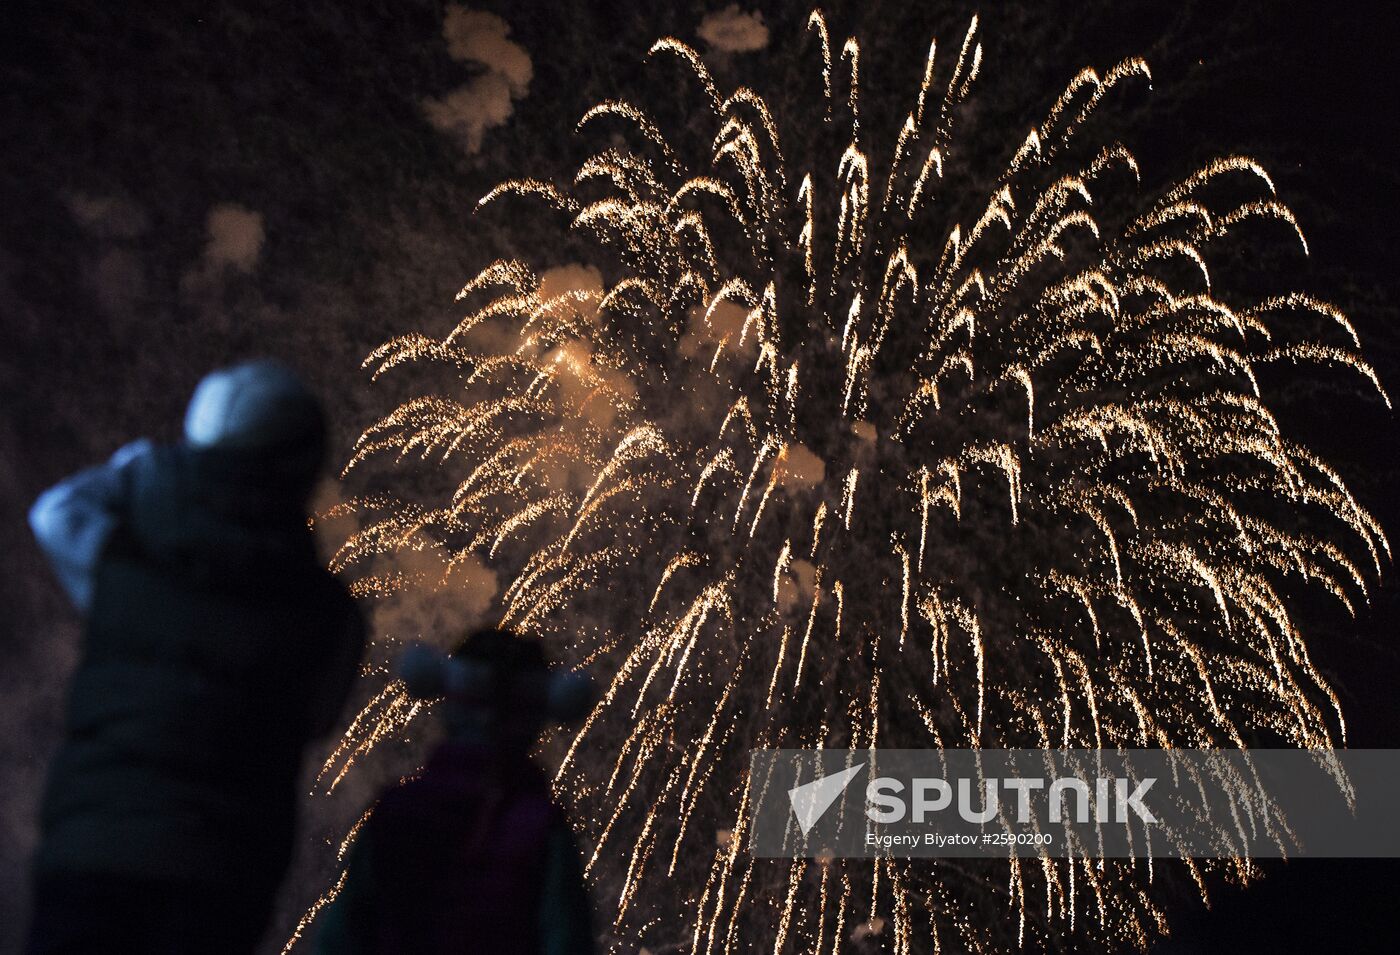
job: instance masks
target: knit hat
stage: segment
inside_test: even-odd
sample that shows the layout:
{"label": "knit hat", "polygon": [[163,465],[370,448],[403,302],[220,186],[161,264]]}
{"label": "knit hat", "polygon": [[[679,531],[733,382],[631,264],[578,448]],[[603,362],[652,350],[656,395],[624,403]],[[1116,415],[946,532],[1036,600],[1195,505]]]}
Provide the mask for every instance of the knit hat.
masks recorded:
{"label": "knit hat", "polygon": [[411,697],[422,699],[445,697],[452,703],[474,709],[491,711],[496,717],[574,722],[590,712],[594,699],[592,683],[585,674],[561,669],[551,670],[539,642],[507,631],[486,629],[471,632],[449,656],[422,644],[411,644],[400,657],[399,672]]}
{"label": "knit hat", "polygon": [[201,380],[189,404],[184,423],[186,440],[190,445],[201,448],[231,448],[254,449],[309,441],[319,444],[324,442],[325,423],[320,403],[293,372],[276,362],[261,360],[248,362],[211,372]]}

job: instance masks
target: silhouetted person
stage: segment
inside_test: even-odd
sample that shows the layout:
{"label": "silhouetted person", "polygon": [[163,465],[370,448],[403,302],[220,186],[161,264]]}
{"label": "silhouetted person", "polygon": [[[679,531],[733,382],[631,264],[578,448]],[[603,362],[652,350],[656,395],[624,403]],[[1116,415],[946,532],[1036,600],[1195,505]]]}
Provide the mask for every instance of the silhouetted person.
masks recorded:
{"label": "silhouetted person", "polygon": [[331,730],[358,667],[364,644],[363,625],[349,594],[319,565],[307,519],[307,506],[324,454],[325,430],[320,405],[293,374],[274,364],[259,361],[212,373],[200,383],[187,412],[184,443],[162,447],[143,440],[123,448],[107,464],[82,472],[43,494],[30,513],[31,525],[68,593],[86,618],[81,657],[69,691],[64,739],[52,765],[41,814],[41,842],[35,858],[31,953],[230,953],[251,951],[260,937],[292,847],[297,777],[305,743]]}
{"label": "silhouetted person", "polygon": [[420,646],[407,652],[400,668],[412,696],[440,698],[447,734],[419,777],[384,794],[352,848],[344,887],[325,915],[317,949],[324,955],[434,955],[441,953],[492,953],[496,955],[588,955],[593,952],[590,905],[574,838],[562,811],[551,802],[549,783],[528,755],[546,719],[575,719],[587,713],[592,698],[586,678],[549,671],[539,644],[499,630],[472,633],[450,660]]}

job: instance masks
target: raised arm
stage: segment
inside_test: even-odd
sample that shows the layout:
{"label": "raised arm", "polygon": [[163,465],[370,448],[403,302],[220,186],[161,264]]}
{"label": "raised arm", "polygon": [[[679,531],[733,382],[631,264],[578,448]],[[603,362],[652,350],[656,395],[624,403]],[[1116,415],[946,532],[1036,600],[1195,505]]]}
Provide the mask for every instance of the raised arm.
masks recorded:
{"label": "raised arm", "polygon": [[152,444],[143,439],[123,447],[105,464],[79,472],[44,492],[30,509],[29,520],[31,528],[63,587],[78,610],[85,614],[90,607],[95,569],[104,548],[118,522],[125,491],[124,469],[132,460],[150,451]]}

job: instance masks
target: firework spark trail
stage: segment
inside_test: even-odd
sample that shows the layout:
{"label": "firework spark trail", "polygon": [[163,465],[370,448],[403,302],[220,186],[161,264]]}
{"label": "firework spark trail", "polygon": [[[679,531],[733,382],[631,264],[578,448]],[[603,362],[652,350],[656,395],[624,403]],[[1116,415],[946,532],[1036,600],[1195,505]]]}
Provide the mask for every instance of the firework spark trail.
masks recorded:
{"label": "firework spark trail", "polygon": [[[416,583],[368,571],[376,557],[429,547],[453,563],[475,553],[501,572],[500,624],[544,632],[565,659],[590,663],[611,680],[599,706],[561,755],[556,788],[574,807],[616,939],[688,939],[695,952],[838,950],[854,925],[889,926],[895,951],[992,950],[1056,936],[1142,947],[1165,923],[1142,868],[1080,860],[927,863],[752,860],[745,851],[746,755],[752,746],[1203,747],[1256,744],[1327,748],[1345,742],[1343,715],[1290,616],[1290,593],[1317,584],[1350,610],[1389,557],[1387,539],[1333,469],[1284,434],[1262,395],[1258,372],[1277,363],[1315,363],[1357,373],[1388,402],[1344,315],[1301,292],[1241,305],[1213,285],[1208,252],[1251,220],[1272,220],[1300,244],[1303,234],[1264,170],[1247,156],[1216,159],[1129,216],[1112,212],[1137,190],[1138,164],[1124,145],[1081,143],[1095,109],[1116,85],[1150,76],[1141,59],[1078,73],[964,222],[946,221],[963,197],[941,194],[946,170],[959,159],[954,122],[983,62],[975,18],[950,64],[930,58],[885,170],[871,158],[859,120],[860,45],[852,38],[835,52],[822,14],[809,18],[822,117],[795,150],[763,98],[746,88],[724,97],[696,52],[673,38],[656,43],[652,58],[677,61],[695,81],[716,133],[697,168],[642,108],[611,100],[587,112],[579,127],[631,130],[633,149],[610,145],[583,164],[569,187],[524,178],[501,184],[481,204],[522,196],[545,202],[606,253],[609,287],[558,292],[526,261],[493,262],[461,291],[470,311],[447,336],[401,335],[366,359],[376,375],[425,361],[461,370],[461,388],[408,401],[365,432],[347,469],[387,456],[397,468],[434,464],[460,477],[449,499],[428,505],[376,498],[350,504],[365,523],[333,560],[373,595]],[[349,731],[323,777],[339,781],[361,753],[414,716],[392,683]],[[991,912],[1015,914],[1009,935],[988,934]],[[1246,858],[1218,865],[1246,877]]]}

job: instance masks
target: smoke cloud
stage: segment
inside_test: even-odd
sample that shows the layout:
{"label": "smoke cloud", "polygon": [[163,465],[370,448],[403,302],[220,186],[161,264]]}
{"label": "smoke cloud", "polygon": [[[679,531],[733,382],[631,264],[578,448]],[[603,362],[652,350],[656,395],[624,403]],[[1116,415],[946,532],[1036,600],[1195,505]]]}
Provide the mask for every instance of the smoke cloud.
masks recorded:
{"label": "smoke cloud", "polygon": [[[252,274],[258,266],[265,237],[263,218],[261,213],[234,203],[222,203],[211,207],[206,220],[206,243],[201,257],[182,275],[180,287],[186,301],[199,307],[213,327],[224,328],[225,320],[214,306],[229,277]],[[119,282],[112,278],[112,288],[120,289],[131,283]],[[131,295],[123,300],[130,304]],[[109,290],[103,296],[112,297]]]}
{"label": "smoke cloud", "polygon": [[236,204],[226,203],[214,206],[209,212],[206,225],[208,239],[203,261],[209,266],[218,269],[226,268],[249,274],[256,267],[265,237],[262,214]]}
{"label": "smoke cloud", "polygon": [[141,235],[147,230],[149,223],[145,211],[132,200],[119,196],[95,196],[83,194],[74,194],[66,197],[66,204],[75,222],[93,237],[104,239],[131,239]]}
{"label": "smoke cloud", "polygon": [[531,58],[523,47],[509,39],[510,27],[505,20],[489,12],[470,10],[458,4],[447,9],[443,29],[449,53],[455,60],[483,67],[484,71],[466,84],[440,98],[429,98],[422,103],[425,114],[435,128],[460,140],[470,154],[480,151],[486,131],[504,124],[512,114],[514,101],[526,96],[533,73]]}
{"label": "smoke cloud", "polygon": [[699,35],[715,50],[730,53],[754,52],[765,48],[769,41],[769,31],[760,12],[742,12],[736,4],[732,4],[721,11],[713,12],[704,17],[698,29]]}
{"label": "smoke cloud", "polygon": [[825,462],[803,444],[795,442],[787,446],[782,458],[775,466],[777,479],[780,486],[793,490],[814,488],[825,480]]}
{"label": "smoke cloud", "polygon": [[751,360],[757,352],[758,334],[752,327],[744,334],[750,310],[725,298],[709,309],[698,306],[690,310],[687,316],[687,330],[677,344],[681,356],[708,364],[715,360],[719,351],[735,356],[741,355]]}
{"label": "smoke cloud", "polygon": [[498,591],[497,575],[473,554],[449,563],[447,554],[439,548],[425,548],[417,551],[400,551],[382,561],[384,567],[375,569],[381,574],[400,575],[412,583],[393,595],[377,599],[370,613],[371,638],[376,640],[389,639],[395,642],[422,640],[446,646],[461,638],[467,631],[488,624],[487,614]]}

